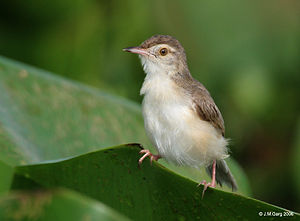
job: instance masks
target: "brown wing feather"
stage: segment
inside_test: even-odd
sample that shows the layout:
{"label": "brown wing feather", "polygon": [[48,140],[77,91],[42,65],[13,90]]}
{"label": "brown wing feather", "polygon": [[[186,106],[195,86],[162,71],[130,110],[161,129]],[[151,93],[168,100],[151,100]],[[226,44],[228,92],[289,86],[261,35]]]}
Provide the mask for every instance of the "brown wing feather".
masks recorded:
{"label": "brown wing feather", "polygon": [[210,122],[224,137],[225,133],[224,120],[218,108],[214,102],[208,91],[201,83],[194,79],[190,74],[188,69],[183,70],[185,71],[179,72],[174,76],[173,75],[173,80],[182,88],[184,88],[186,93],[193,97],[193,108],[201,119]]}
{"label": "brown wing feather", "polygon": [[197,113],[202,120],[208,121],[218,130],[219,130],[223,137],[225,133],[224,121],[220,111],[214,102],[214,101],[207,90],[202,84],[198,82],[197,88],[198,89],[193,91],[194,102],[194,106]]}

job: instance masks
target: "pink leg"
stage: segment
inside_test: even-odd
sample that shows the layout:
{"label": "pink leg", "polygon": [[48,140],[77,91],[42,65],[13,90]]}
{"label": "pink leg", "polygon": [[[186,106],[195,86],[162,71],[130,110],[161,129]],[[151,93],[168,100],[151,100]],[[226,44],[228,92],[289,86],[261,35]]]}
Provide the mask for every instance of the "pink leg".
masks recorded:
{"label": "pink leg", "polygon": [[212,167],[212,179],[211,183],[208,183],[204,180],[198,184],[198,186],[202,184],[204,185],[204,186],[202,194],[202,199],[204,196],[204,194],[208,187],[209,187],[215,188],[216,186],[216,162],[214,159]]}
{"label": "pink leg", "polygon": [[154,155],[148,150],[142,150],[138,153],[143,154],[144,154],[139,160],[139,165],[141,165],[144,159],[149,156],[150,158],[151,165],[152,165],[152,161],[154,160],[156,161],[162,157],[159,155]]}

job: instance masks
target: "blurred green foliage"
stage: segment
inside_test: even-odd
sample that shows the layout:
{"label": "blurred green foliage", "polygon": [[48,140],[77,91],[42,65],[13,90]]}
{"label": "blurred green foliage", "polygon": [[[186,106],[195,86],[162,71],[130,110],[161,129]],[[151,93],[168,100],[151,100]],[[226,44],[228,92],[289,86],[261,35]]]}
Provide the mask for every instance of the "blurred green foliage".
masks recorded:
{"label": "blurred green foliage", "polygon": [[2,1],[0,9],[0,54],[34,65],[89,84],[110,92],[141,102],[139,91],[144,75],[136,56],[123,53],[121,49],[128,46],[135,46],[154,34],[170,34],[180,40],[186,50],[191,73],[208,88],[222,112],[225,120],[227,137],[231,138],[231,146],[232,154],[246,170],[253,188],[254,197],[294,210],[300,210],[300,196],[295,194],[300,187],[296,185],[293,173],[298,170],[292,167],[300,164],[292,163],[299,135],[296,131],[300,114],[300,87],[300,2],[296,0],[241,1],[237,0],[221,1],[211,0],[204,1],[154,0],[150,1],[126,0],[77,0],[45,1],[31,0],[25,1],[18,0],[14,1]]}
{"label": "blurred green foliage", "polygon": [[59,189],[52,190],[24,191],[17,191],[5,196],[0,199],[0,216],[1,220],[20,220],[28,221],[35,220],[50,221],[54,220],[58,221],[73,220],[84,220],[95,221],[99,220],[104,221],[129,221],[129,219],[127,218],[100,202],[89,198],[77,192],[61,188]]}

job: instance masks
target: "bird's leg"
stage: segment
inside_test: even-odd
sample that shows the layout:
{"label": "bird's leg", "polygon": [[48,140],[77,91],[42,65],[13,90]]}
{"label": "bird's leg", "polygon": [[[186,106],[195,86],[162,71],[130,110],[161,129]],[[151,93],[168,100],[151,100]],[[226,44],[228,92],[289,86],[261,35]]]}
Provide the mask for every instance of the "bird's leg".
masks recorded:
{"label": "bird's leg", "polygon": [[145,150],[142,150],[138,153],[143,154],[144,154],[139,160],[139,165],[141,165],[144,159],[149,156],[150,158],[151,165],[152,165],[152,161],[154,160],[156,161],[162,157],[159,155],[154,155],[147,149],[143,149]]}
{"label": "bird's leg", "polygon": [[204,185],[204,186],[202,194],[202,199],[204,196],[204,194],[208,187],[210,187],[215,188],[216,186],[216,160],[214,160],[212,166],[212,180],[210,184],[210,182],[208,183],[204,180],[198,184],[198,186],[202,184]]}
{"label": "bird's leg", "polygon": [[216,160],[213,161],[212,170],[212,178],[211,187],[216,187]]}

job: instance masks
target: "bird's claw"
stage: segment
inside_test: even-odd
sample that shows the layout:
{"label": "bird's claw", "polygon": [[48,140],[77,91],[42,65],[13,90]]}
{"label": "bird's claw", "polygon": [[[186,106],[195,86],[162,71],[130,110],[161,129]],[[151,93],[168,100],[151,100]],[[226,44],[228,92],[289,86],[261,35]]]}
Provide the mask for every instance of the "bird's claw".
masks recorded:
{"label": "bird's claw", "polygon": [[150,162],[152,166],[152,161],[154,160],[156,161],[160,158],[162,157],[159,155],[154,155],[147,149],[143,149],[145,150],[142,150],[138,153],[141,154],[145,154],[139,159],[138,163],[139,161],[139,165],[141,165],[144,159],[149,156],[150,158]]}
{"label": "bird's claw", "polygon": [[208,187],[214,188],[217,186],[215,185],[217,184],[213,183],[208,182],[207,184],[206,180],[201,181],[198,185],[198,186],[203,185],[204,185],[202,195],[202,199],[203,199],[205,192],[206,191]]}

